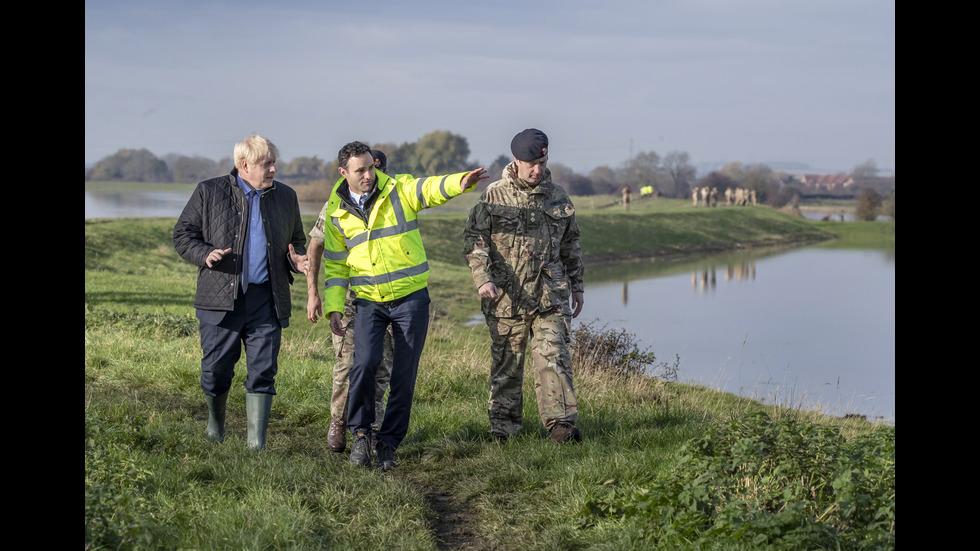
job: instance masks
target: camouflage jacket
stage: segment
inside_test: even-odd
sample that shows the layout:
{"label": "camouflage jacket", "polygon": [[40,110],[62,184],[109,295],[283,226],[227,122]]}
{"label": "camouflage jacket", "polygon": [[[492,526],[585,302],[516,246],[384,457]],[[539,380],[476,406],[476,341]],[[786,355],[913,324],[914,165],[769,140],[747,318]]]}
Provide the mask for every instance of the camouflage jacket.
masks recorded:
{"label": "camouflage jacket", "polygon": [[546,170],[541,182],[533,188],[518,178],[515,163],[511,162],[503,170],[502,179],[490,184],[471,210],[465,224],[463,255],[471,270],[474,283],[478,288],[490,280],[503,292],[498,299],[482,299],[482,312],[497,317],[513,317],[557,310],[569,315],[571,311],[569,303],[571,292],[584,292],[582,252],[579,243],[580,231],[574,213],[574,207],[564,189],[552,182],[550,171]]}

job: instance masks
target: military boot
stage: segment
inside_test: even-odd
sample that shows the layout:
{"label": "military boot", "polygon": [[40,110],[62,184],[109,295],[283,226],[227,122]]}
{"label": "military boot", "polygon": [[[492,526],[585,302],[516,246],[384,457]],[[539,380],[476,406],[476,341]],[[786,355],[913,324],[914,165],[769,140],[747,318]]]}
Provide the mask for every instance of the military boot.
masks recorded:
{"label": "military boot", "polygon": [[228,394],[228,390],[221,395],[212,397],[205,394],[205,401],[208,407],[209,413],[209,418],[205,433],[206,437],[210,440],[217,442],[222,442],[224,435],[224,428],[226,413],[226,405]]}
{"label": "military boot", "polygon": [[271,410],[271,406],[273,395],[269,394],[247,393],[246,398],[247,428],[247,443],[249,448],[255,450],[264,450],[266,441],[266,433]]}
{"label": "military boot", "polygon": [[581,431],[570,423],[564,422],[559,422],[550,430],[550,437],[555,443],[574,442],[580,442],[582,438]]}
{"label": "military boot", "polygon": [[334,452],[340,453],[344,451],[346,447],[346,425],[342,419],[332,419],[329,426],[327,443],[330,450]]}

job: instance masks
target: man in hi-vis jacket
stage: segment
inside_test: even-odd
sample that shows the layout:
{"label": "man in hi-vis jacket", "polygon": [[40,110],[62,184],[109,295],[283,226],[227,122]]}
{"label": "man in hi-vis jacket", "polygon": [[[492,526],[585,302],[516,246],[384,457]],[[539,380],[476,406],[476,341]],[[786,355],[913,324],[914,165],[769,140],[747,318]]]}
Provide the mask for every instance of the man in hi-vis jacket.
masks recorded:
{"label": "man in hi-vis jacket", "polygon": [[473,189],[480,180],[488,178],[483,167],[466,173],[418,178],[409,175],[390,176],[376,169],[370,145],[355,141],[345,145],[338,153],[339,171],[342,177],[334,186],[325,209],[323,256],[325,273],[324,308],[334,334],[343,336],[342,315],[348,286],[356,295],[354,366],[350,369],[347,425],[354,438],[349,459],[356,465],[370,466],[372,429],[375,413],[375,372],[382,359],[384,335],[390,325],[393,330],[393,357],[385,415],[379,432],[374,434],[377,469],[384,471],[397,467],[394,452],[407,433],[419,361],[426,337],[429,316],[428,265],[418,226],[418,211],[443,204],[452,198]]}

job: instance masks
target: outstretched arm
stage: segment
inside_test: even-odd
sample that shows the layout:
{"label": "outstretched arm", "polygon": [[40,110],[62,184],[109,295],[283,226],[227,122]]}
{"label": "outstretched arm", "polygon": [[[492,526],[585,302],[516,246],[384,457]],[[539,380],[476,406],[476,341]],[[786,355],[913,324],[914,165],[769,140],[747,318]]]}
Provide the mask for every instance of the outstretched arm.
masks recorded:
{"label": "outstretched arm", "polygon": [[461,191],[465,191],[471,187],[474,186],[481,180],[490,178],[489,176],[484,168],[480,167],[467,173],[461,181],[460,185]]}

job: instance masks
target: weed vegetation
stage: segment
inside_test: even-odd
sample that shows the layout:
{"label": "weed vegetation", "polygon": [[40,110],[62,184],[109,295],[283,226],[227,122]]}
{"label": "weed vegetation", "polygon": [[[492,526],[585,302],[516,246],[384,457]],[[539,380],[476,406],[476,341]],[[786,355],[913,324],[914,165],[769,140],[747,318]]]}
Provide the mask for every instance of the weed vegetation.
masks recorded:
{"label": "weed vegetation", "polygon": [[[266,451],[247,450],[243,363],[238,366],[228,405],[225,442],[216,445],[203,437],[208,413],[200,389],[200,344],[192,304],[197,269],[177,257],[170,240],[175,218],[99,220],[85,221],[85,549],[609,549],[895,549],[895,427],[757,402],[704,387],[675,382],[676,361],[639,348],[635,336],[594,323],[577,324],[573,346],[583,443],[557,445],[549,440],[537,414],[531,377],[525,378],[524,428],[502,448],[487,433],[489,338],[485,326],[464,324],[480,305],[461,254],[461,230],[465,212],[436,211],[424,215],[421,224],[431,268],[432,322],[421,363],[408,435],[397,452],[400,466],[384,474],[355,466],[326,447],[334,357],[328,325],[306,321],[304,276],[292,286],[293,313],[284,337]],[[696,253],[764,244],[816,242],[851,227],[858,234],[890,230],[894,244],[894,223],[818,223],[809,222],[762,207],[694,209],[684,201],[634,201],[630,212],[577,198],[587,264]]]}

